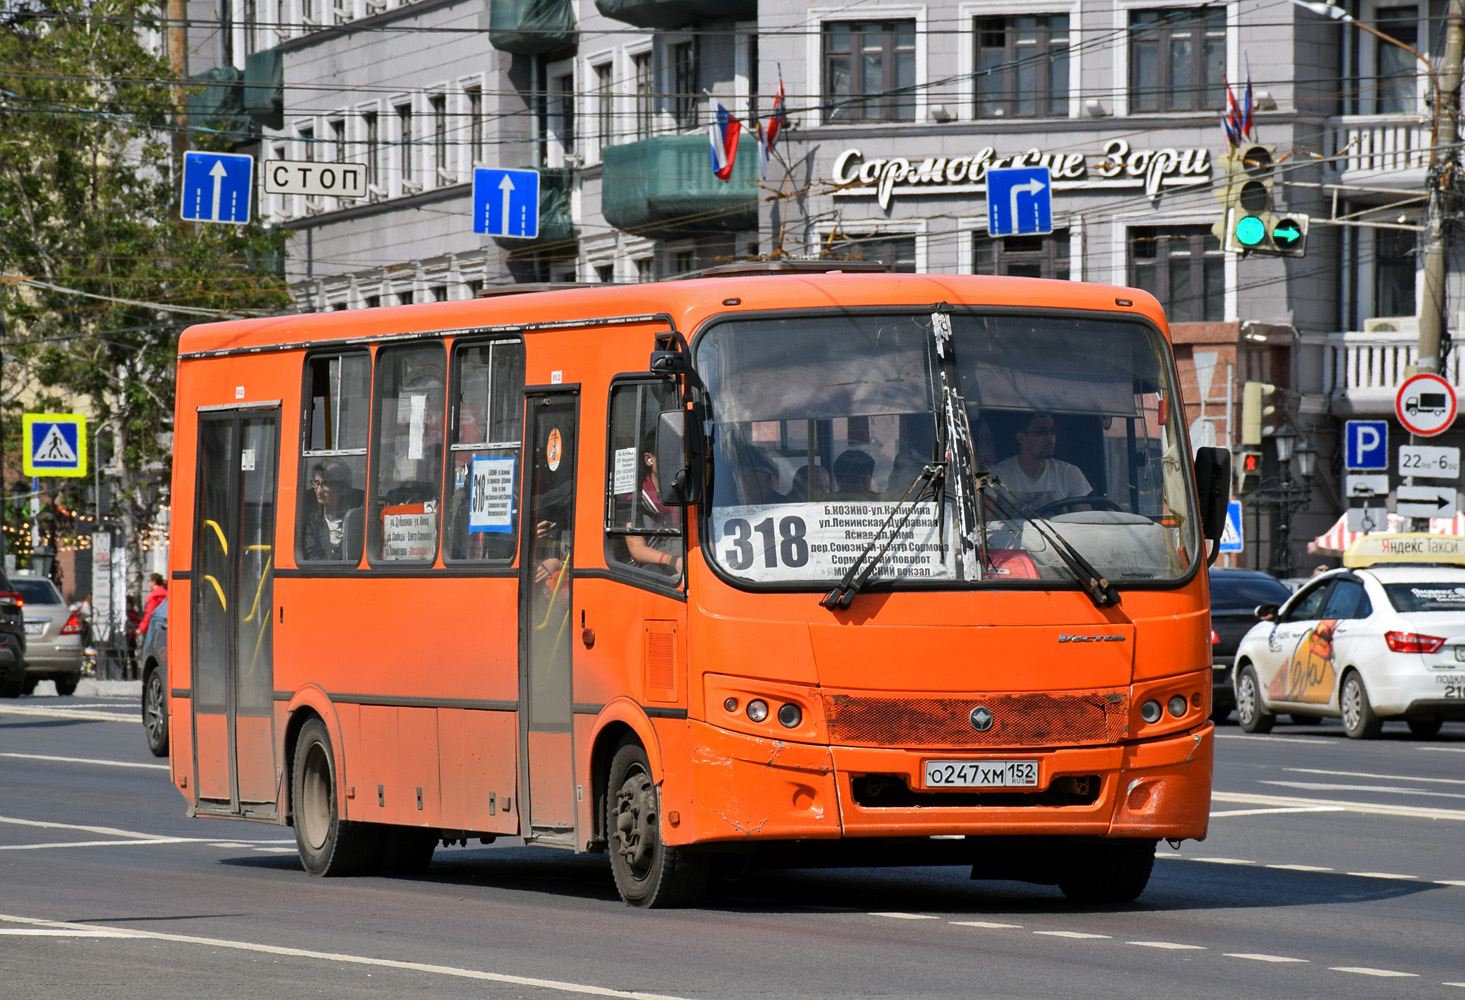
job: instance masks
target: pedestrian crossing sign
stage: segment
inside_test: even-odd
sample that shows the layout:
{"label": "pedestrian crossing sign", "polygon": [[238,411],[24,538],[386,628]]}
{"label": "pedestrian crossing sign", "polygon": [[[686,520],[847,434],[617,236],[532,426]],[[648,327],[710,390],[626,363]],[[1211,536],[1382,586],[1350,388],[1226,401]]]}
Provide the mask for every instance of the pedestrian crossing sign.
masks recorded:
{"label": "pedestrian crossing sign", "polygon": [[23,470],[25,475],[35,477],[83,477],[87,476],[86,418],[78,414],[36,414],[28,413],[23,415]]}

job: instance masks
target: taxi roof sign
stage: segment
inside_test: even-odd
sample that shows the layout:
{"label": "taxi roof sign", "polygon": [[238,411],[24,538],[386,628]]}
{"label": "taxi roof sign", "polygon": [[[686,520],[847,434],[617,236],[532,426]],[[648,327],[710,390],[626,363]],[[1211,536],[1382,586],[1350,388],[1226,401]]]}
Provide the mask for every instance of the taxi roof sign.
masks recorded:
{"label": "taxi roof sign", "polygon": [[87,461],[86,418],[80,414],[26,413],[23,417],[23,473],[32,477],[84,477],[88,474]]}
{"label": "taxi roof sign", "polygon": [[1343,566],[1350,568],[1358,568],[1391,563],[1435,563],[1465,566],[1465,536],[1414,532],[1400,533],[1376,533],[1364,535],[1352,543],[1343,555]]}

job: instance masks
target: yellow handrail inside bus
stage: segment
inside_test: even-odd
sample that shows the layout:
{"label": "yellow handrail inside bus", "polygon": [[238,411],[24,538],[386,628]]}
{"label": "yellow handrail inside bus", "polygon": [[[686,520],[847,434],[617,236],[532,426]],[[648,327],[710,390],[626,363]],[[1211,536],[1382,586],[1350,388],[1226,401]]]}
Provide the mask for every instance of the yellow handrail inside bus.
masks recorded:
{"label": "yellow handrail inside bus", "polygon": [[215,521],[211,519],[206,519],[204,523],[213,529],[217,536],[224,555],[228,555],[227,541],[220,525]]}
{"label": "yellow handrail inside bus", "polygon": [[211,575],[204,574],[203,579],[211,584],[221,604],[221,608],[226,609],[227,604],[223,590],[217,579]]}
{"label": "yellow handrail inside bus", "polygon": [[[548,625],[550,616],[554,608],[556,598],[559,590],[568,575],[570,563],[567,557],[563,562],[548,595],[548,604],[543,621],[535,626],[535,630],[542,630]],[[568,608],[565,613],[568,615]]]}
{"label": "yellow handrail inside bus", "polygon": [[[272,564],[272,556],[267,561],[261,574],[254,597],[254,602],[248,615],[243,621],[250,622],[254,620],[258,612],[263,590],[266,584],[270,579],[270,572]],[[251,546],[251,549],[268,549],[270,546]]]}

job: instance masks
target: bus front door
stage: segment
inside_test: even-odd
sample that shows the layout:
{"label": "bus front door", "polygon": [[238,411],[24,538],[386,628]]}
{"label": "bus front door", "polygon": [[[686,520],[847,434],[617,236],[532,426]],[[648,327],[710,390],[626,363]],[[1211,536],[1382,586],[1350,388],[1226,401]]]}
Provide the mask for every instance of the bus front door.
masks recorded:
{"label": "bus front door", "polygon": [[527,394],[525,437],[526,483],[520,585],[520,677],[519,690],[521,830],[525,839],[568,843],[574,832],[575,811],[572,736],[571,633],[573,629],[571,583],[577,447],[577,395],[573,390]]}
{"label": "bus front door", "polygon": [[204,412],[199,415],[197,495],[192,574],[191,648],[196,811],[202,813],[272,817],[276,816],[277,786],[272,727],[272,582],[278,454],[278,411],[236,410]]}

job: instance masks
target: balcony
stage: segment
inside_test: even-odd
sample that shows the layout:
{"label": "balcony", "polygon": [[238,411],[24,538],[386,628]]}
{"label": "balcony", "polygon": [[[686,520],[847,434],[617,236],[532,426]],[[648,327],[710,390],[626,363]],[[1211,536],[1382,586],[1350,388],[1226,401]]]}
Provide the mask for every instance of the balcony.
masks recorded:
{"label": "balcony", "polygon": [[575,47],[578,39],[573,0],[491,0],[489,41],[498,50],[520,55],[537,55]]}
{"label": "balcony", "polygon": [[618,229],[638,235],[671,237],[691,235],[700,232],[730,232],[755,230],[758,224],[757,157],[756,142],[746,135],[740,140],[732,177],[725,183],[712,173],[708,140],[705,134],[654,137],[633,143],[608,147],[603,150],[602,209],[606,222]]}
{"label": "balcony", "polygon": [[1331,123],[1331,140],[1326,147],[1335,158],[1332,167],[1338,184],[1408,190],[1417,190],[1423,187],[1429,163],[1432,135],[1429,124],[1420,122],[1419,115],[1388,115],[1349,116],[1333,119]]}
{"label": "balcony", "polygon": [[568,168],[540,168],[538,236],[533,240],[494,236],[494,242],[502,248],[511,252],[512,258],[535,257],[550,259],[576,256],[577,244],[571,209],[571,194],[573,183],[573,171]]}
{"label": "balcony", "polygon": [[715,20],[754,20],[757,16],[757,0],[596,0],[596,7],[604,16],[644,28],[679,29]]}
{"label": "balcony", "polygon": [[[1398,387],[1406,379],[1405,369],[1417,362],[1417,333],[1410,331],[1393,332],[1365,331],[1328,334],[1321,339],[1322,357],[1322,391],[1327,398],[1329,411],[1337,416],[1392,415]],[[1460,385],[1465,371],[1458,352],[1451,352],[1442,375],[1454,385]]]}

